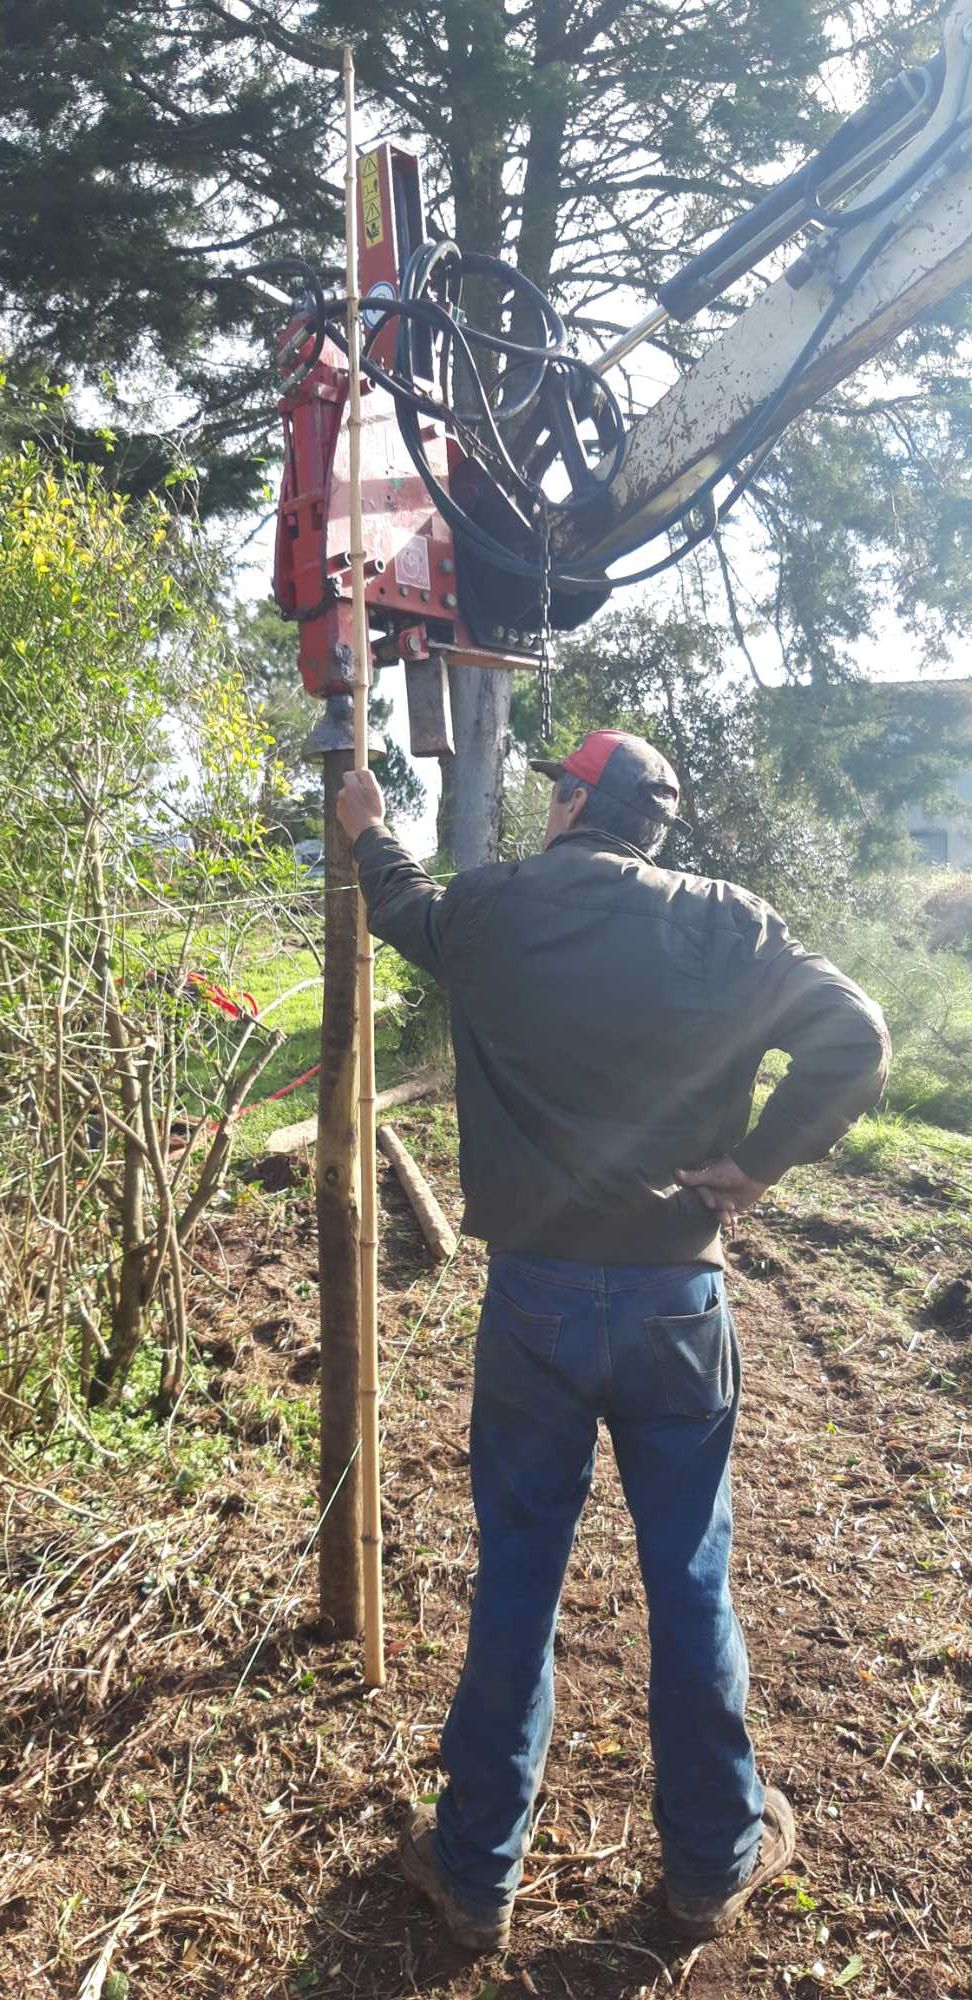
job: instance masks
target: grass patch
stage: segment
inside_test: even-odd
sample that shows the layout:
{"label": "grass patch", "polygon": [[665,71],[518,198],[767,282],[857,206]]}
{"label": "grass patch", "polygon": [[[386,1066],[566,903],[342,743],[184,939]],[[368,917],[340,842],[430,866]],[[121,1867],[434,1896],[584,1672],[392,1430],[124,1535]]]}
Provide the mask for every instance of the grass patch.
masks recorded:
{"label": "grass patch", "polygon": [[960,1174],[965,1184],[965,1193],[972,1193],[972,1138],[920,1119],[906,1116],[892,1109],[882,1109],[860,1119],[842,1141],[835,1155],[835,1164],[844,1172],[899,1176],[911,1168],[952,1178]]}
{"label": "grass patch", "polygon": [[[191,1420],[210,1404],[207,1363],[190,1351],[186,1388],[180,1404],[185,1416],[172,1427],[159,1420],[155,1407],[161,1368],[161,1350],[155,1341],[145,1340],[136,1353],[116,1408],[84,1408],[80,1418],[84,1429],[63,1423],[50,1440],[36,1448],[22,1443],[17,1456],[24,1471],[36,1477],[67,1466],[80,1474],[95,1466],[108,1464],[115,1479],[150,1471],[154,1483],[183,1497],[190,1496],[224,1473],[232,1463],[233,1439],[225,1431]],[[79,1386],[74,1382],[71,1389],[76,1396]]]}
{"label": "grass patch", "polygon": [[[322,970],[314,953],[296,937],[283,936],[271,926],[250,924],[234,942],[224,927],[203,929],[195,943],[192,965],[225,987],[235,999],[248,993],[258,1008],[261,1024],[282,1037],[244,1109],[236,1139],[236,1158],[259,1157],[273,1131],[315,1115],[319,1086],[315,1075],[295,1089],[286,1088],[315,1068],[319,1060],[323,998]],[[392,1084],[421,1061],[421,1021],[426,997],[416,989],[414,971],[393,951],[379,947],[375,963],[376,1021],[376,1064],[379,1089]],[[201,1001],[204,1047],[194,1046],[186,1065],[183,1085],[187,1115],[193,1120],[218,1108],[213,1096],[216,1080],[232,1062],[244,1027]],[[161,932],[152,941],[153,962],[161,965],[176,959],[182,936]],[[260,1047],[259,1028],[248,1044],[244,1062]],[[144,956],[144,940],[137,935]]]}
{"label": "grass patch", "polygon": [[440,1166],[447,1162],[454,1170],[458,1167],[459,1142],[457,1118],[454,1103],[450,1100],[433,1100],[418,1102],[399,1113],[397,1121],[403,1131],[413,1136],[418,1142],[423,1160],[430,1163],[436,1160]]}

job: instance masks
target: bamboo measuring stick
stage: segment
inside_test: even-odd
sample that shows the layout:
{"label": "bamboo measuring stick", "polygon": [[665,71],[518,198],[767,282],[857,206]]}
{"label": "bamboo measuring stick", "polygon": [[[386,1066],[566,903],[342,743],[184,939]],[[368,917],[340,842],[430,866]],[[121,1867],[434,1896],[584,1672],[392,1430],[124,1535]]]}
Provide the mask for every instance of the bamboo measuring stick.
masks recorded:
{"label": "bamboo measuring stick", "polygon": [[[358,901],[360,1265],[360,1374],[363,1520],[362,1543],[365,1625],[364,1640],[366,1685],[381,1686],[385,1682],[378,1414],[379,1397],[377,1317],[377,1214],[373,951],[363,899]],[[346,134],[346,183],[347,324],[349,376],[349,457],[351,569],[355,671],[353,704],[355,768],[363,770],[368,766],[368,704],[370,680],[370,644],[365,594],[361,475],[361,388],[359,338],[358,251],[354,82],[352,48],[345,46],[343,64]]]}

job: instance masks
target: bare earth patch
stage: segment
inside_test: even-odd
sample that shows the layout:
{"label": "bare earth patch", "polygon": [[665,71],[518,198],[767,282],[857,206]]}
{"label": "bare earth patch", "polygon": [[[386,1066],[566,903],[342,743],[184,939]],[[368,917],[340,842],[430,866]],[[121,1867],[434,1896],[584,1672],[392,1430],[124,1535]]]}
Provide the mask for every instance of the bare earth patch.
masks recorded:
{"label": "bare earth patch", "polygon": [[[796,1175],[732,1245],[732,1296],[747,1366],[736,1469],[736,1598],[752,1652],[752,1720],[764,1773],[789,1791],[800,1821],[799,1863],[724,1942],[688,1951],[670,1931],[659,1900],[644,1708],[645,1626],[632,1532],[607,1448],[568,1575],[558,1650],[558,1720],[536,1843],[509,1953],[483,1966],[462,1961],[400,1885],[393,1850],[405,1802],[436,1792],[438,1732],[458,1672],[476,1556],[464,1436],[483,1257],[468,1243],[437,1281],[391,1174],[382,1171],[383,1245],[384,1490],[389,1681],[379,1694],[362,1690],[358,1649],[325,1642],[315,1627],[314,1486],[317,1338],[313,1228],[307,1183],[255,1191],[198,1253],[222,1286],[219,1306],[194,1314],[207,1372],[155,1460],[12,1470],[5,1509],[4,1717],[0,1739],[0,1991],[10,1999],[281,2000],[285,1997],[617,2000],[679,1992],[698,2000],[833,1993],[952,2000],[972,1994],[969,1839],[972,1758],[968,1405],[972,1368],[970,1326],[951,1283],[969,1273],[968,1191],[917,1166],[870,1180],[826,1167]],[[451,1113],[417,1106],[398,1120],[453,1219],[458,1216]]]}

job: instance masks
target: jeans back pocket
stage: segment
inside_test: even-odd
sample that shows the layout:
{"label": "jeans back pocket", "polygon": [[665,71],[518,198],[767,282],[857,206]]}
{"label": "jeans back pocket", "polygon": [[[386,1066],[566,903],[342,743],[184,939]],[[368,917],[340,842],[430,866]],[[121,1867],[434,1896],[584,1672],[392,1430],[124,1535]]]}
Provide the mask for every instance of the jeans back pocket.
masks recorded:
{"label": "jeans back pocket", "polygon": [[718,1303],[703,1313],[679,1316],[650,1316],[646,1321],[668,1414],[709,1420],[721,1414],[731,1402],[733,1393],[731,1322],[726,1305]]}
{"label": "jeans back pocket", "polygon": [[508,1337],[540,1359],[550,1364],[554,1359],[563,1319],[561,1314],[532,1312],[519,1305],[498,1288],[491,1278],[482,1304],[481,1333],[497,1332]]}

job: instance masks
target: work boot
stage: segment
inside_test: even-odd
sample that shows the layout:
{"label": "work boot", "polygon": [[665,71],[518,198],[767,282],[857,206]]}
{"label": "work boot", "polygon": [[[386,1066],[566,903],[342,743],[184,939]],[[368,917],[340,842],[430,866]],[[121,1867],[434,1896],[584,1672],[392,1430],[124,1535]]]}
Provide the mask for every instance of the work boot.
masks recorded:
{"label": "work boot", "polygon": [[412,1811],[403,1831],[400,1843],[400,1858],[405,1881],[432,1904],[456,1944],[470,1954],[483,1955],[505,1948],[509,1942],[512,1902],[500,1906],[493,1913],[473,1914],[461,1906],[448,1886],[435,1849],[435,1809],[430,1806],[419,1806]]}
{"label": "work boot", "polygon": [[725,1896],[669,1898],[669,1914],[677,1928],[693,1938],[704,1940],[715,1938],[730,1929],[756,1891],[788,1868],[793,1859],[796,1847],[796,1827],[793,1813],[787,1798],[778,1788],[768,1788],[765,1794],[762,1834],[753,1871],[739,1889]]}

